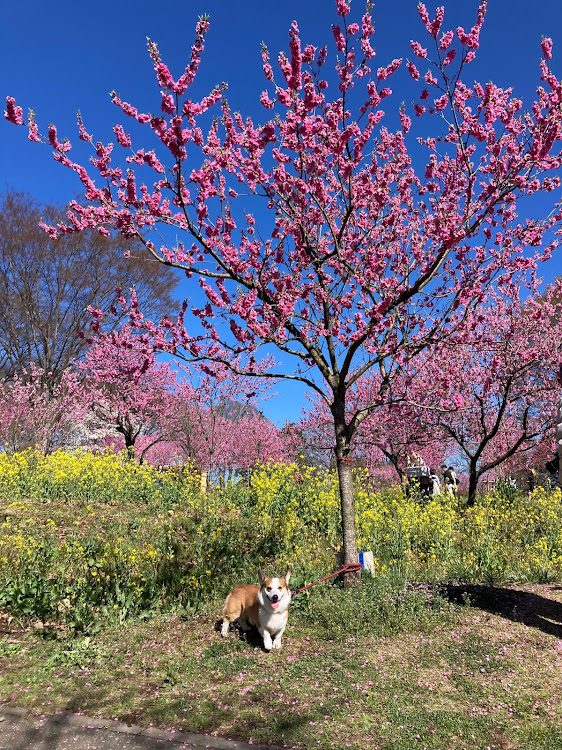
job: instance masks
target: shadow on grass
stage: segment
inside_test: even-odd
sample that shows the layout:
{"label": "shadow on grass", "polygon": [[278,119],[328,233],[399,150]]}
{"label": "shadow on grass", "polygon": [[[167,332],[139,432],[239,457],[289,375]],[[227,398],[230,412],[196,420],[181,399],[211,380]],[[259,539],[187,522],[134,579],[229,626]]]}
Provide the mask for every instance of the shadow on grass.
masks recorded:
{"label": "shadow on grass", "polygon": [[[56,715],[39,717],[14,711],[0,709],[0,747],[12,750],[61,750],[72,747],[88,750],[98,747],[107,747],[113,750],[165,750],[171,744],[169,739],[145,736],[141,734],[124,732],[109,719],[106,726],[90,726],[74,721],[75,714],[79,713],[80,700],[69,700],[64,711]],[[233,697],[233,709],[228,734],[245,743],[263,729],[263,715],[258,712],[254,715],[240,716],[241,700]],[[182,731],[198,734],[200,739],[195,741],[198,747],[210,747],[206,743],[211,739],[208,734],[222,728],[223,711],[207,717],[203,725]],[[289,717],[269,717],[274,722],[277,732],[291,738],[298,733],[301,726],[308,724],[312,717],[307,716]],[[159,717],[155,711],[139,719],[146,725]],[[179,716],[186,703],[183,699],[170,707]],[[253,741],[256,747],[265,750],[265,746]]]}
{"label": "shadow on grass", "polygon": [[[527,626],[535,628],[558,638],[562,638],[562,603],[530,592],[500,587],[474,584],[445,584],[438,587],[440,593],[443,597],[456,604],[467,604],[500,616],[515,622],[520,622]],[[560,591],[562,587],[554,586],[552,591]]]}
{"label": "shadow on grass", "polygon": [[[267,653],[263,645],[263,639],[259,632],[256,628],[251,627],[247,630],[242,629],[237,623],[230,625],[229,634],[234,631],[238,639],[246,643],[251,647],[260,649],[266,653]],[[217,632],[221,632],[222,619],[220,619],[215,622],[214,631]]]}

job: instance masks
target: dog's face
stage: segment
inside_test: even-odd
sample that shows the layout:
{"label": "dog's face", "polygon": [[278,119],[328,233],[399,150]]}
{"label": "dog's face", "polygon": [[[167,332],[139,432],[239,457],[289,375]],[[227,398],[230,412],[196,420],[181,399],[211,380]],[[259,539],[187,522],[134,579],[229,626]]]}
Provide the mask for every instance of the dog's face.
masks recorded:
{"label": "dog's face", "polygon": [[262,596],[264,603],[269,605],[274,610],[279,608],[282,604],[286,606],[291,597],[291,593],[288,587],[291,573],[289,569],[283,578],[274,577],[270,578],[264,576],[260,570],[259,575]]}

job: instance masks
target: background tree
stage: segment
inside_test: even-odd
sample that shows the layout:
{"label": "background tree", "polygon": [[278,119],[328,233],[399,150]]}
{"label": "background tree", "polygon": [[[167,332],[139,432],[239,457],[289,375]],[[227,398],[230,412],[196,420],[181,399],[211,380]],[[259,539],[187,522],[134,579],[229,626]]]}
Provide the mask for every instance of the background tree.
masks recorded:
{"label": "background tree", "polygon": [[77,374],[66,370],[58,383],[49,390],[46,385],[44,373],[31,367],[31,370],[15,376],[12,380],[0,385],[0,445],[3,450],[10,452],[20,451],[30,448],[37,448],[45,455],[58,448],[63,448],[75,444],[76,437],[88,420],[87,409],[80,395],[81,387]]}
{"label": "background tree", "polygon": [[231,475],[243,475],[248,477],[256,466],[271,461],[277,463],[287,463],[292,461],[294,457],[294,445],[293,436],[286,431],[280,430],[257,409],[244,413],[235,426],[235,434],[229,446],[226,464]]}
{"label": "background tree", "polygon": [[[262,378],[250,381],[246,378],[236,374],[226,365],[216,365],[210,370],[204,365],[182,365],[177,373],[178,383],[174,390],[170,407],[161,417],[162,428],[169,440],[175,443],[183,454],[191,458],[203,476],[202,482],[206,487],[206,478],[210,475],[212,479],[224,479],[229,472],[242,468],[248,469],[249,453],[255,456],[254,464],[258,459],[259,436],[265,429],[261,422],[267,422],[275,430],[274,426],[260,415],[256,405],[265,395],[268,387]],[[248,450],[248,441],[256,443],[253,452]],[[251,433],[256,427],[260,427],[256,433]],[[268,452],[265,459],[273,456]]]}
{"label": "background tree", "polygon": [[468,504],[474,504],[479,481],[483,475],[502,465],[524,465],[524,455],[541,456],[553,442],[553,417],[557,391],[556,374],[562,351],[562,307],[558,284],[549,288],[544,296],[521,303],[498,300],[468,317],[464,330],[460,331],[456,342],[449,342],[418,362],[417,378],[410,392],[410,398],[415,401],[427,430],[453,442],[456,454],[466,465],[469,477]]}
{"label": "background tree", "polygon": [[[38,227],[42,216],[45,221],[57,223],[66,217],[63,207],[40,207],[30,195],[8,191],[0,198],[0,376],[6,378],[28,370],[32,364],[52,386],[56,384],[73,359],[79,358],[88,346],[80,331],[89,332],[91,319],[88,308],[93,307],[106,312],[115,305],[116,289],[134,286],[143,308],[158,319],[175,307],[173,292],[177,282],[177,275],[173,270],[155,262],[141,244],[118,235],[105,237],[94,231],[60,236],[55,240]],[[119,314],[104,319],[104,326],[118,325]]]}
{"label": "background tree", "polygon": [[[420,455],[426,465],[437,470],[452,454],[451,438],[435,427],[435,419],[425,413],[425,409],[410,400],[414,397],[414,380],[405,370],[393,379],[385,402],[380,403],[376,411],[362,422],[355,437],[355,456],[371,474],[381,474],[381,466],[388,462],[395,471],[395,479],[404,480],[406,466],[414,453]],[[307,437],[307,442],[323,452],[328,459],[333,452],[331,415],[325,403],[320,398],[313,398],[311,408],[299,425]],[[354,413],[367,406],[380,391],[380,384],[376,376],[366,375],[358,386],[348,397],[348,411]],[[423,401],[429,409],[433,403],[424,391]]]}
{"label": "background tree", "polygon": [[[110,431],[120,435],[131,458],[136,457],[141,463],[145,453],[156,443],[166,438],[161,429],[162,416],[169,410],[172,390],[176,383],[176,374],[170,368],[170,364],[157,362],[153,351],[144,339],[133,332],[127,325],[109,334],[102,334],[92,345],[78,366],[82,374],[82,396],[96,420]],[[135,446],[140,435],[144,438],[142,451],[138,456],[135,452]]]}
{"label": "background tree", "polygon": [[[374,29],[369,9],[358,23],[347,21],[350,9],[345,0],[335,0],[340,22],[332,28],[337,53],[333,78],[324,72],[328,49],[302,45],[296,21],[290,29],[289,54],[278,56],[280,73],[276,79],[266,47],[263,51],[263,69],[269,88],[260,99],[269,116],[262,126],[231,111],[220,86],[198,102],[186,95],[199,67],[209,19],[200,19],[189,64],[175,80],[152,41],[149,48],[160,90],[160,116],[143,113],[114,94],[113,102],[126,116],[155,135],[155,149],[132,147],[131,137],[120,124],[115,126],[117,141],[124,151],[97,143],[92,169],[70,159],[71,143],[59,140],[55,126],[42,138],[33,115],[24,123],[22,108],[9,96],[5,117],[28,128],[31,140],[50,142],[56,159],[79,175],[89,205],[72,204],[68,229],[51,226],[49,232],[119,229],[126,237],[138,237],[157,260],[183,269],[188,277],[198,278],[206,301],[184,309],[176,325],[151,326],[138,316],[134,322],[154,331],[157,341],[174,353],[228,363],[239,353],[247,354],[245,373],[254,374],[256,353],[261,345],[274,345],[282,352],[283,366],[276,376],[300,381],[326,401],[332,415],[341,500],[344,555],[346,563],[358,560],[351,464],[353,439],[362,421],[376,411],[396,374],[425,348],[447,338],[471,308],[481,303],[492,284],[509,294],[527,272],[532,286],[537,262],[551,255],[558,242],[548,232],[560,223],[560,209],[547,195],[560,184],[562,113],[561,84],[549,69],[552,42],[544,39],[541,81],[536,102],[524,112],[521,100],[491,83],[463,83],[464,70],[475,57],[487,4],[481,0],[473,28],[442,31],[444,12],[440,7],[432,21],[423,3],[418,8],[432,51],[415,41],[411,46],[422,72],[410,61],[406,68],[421,90],[413,109],[420,126],[412,131],[412,119],[401,107],[394,125],[382,126],[390,79],[401,65],[401,57],[372,71]],[[348,416],[347,395],[370,370],[380,373],[380,393],[359,411]],[[520,198],[541,192],[547,197],[540,217],[518,222],[516,207]],[[187,311],[199,318],[207,333],[206,339],[183,327]],[[221,101],[222,116],[210,122],[207,111]],[[80,138],[95,143],[81,122]],[[174,239],[162,245],[163,235]]]}

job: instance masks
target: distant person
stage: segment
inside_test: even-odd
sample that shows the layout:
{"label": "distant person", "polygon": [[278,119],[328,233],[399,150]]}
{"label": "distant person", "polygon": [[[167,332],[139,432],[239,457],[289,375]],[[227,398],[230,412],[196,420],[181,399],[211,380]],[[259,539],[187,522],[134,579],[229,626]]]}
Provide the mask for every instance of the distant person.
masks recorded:
{"label": "distant person", "polygon": [[422,457],[416,452],[412,452],[412,454],[407,456],[407,465],[416,467],[419,466],[425,466],[425,463]]}
{"label": "distant person", "polygon": [[560,459],[558,454],[556,453],[553,459],[552,459],[545,464],[545,468],[549,472],[551,485],[555,487],[559,486],[559,465]]}
{"label": "distant person", "polygon": [[453,467],[447,467],[444,463],[441,467],[445,488],[447,493],[452,496],[456,493],[458,485],[458,480],[455,472]]}
{"label": "distant person", "polygon": [[441,488],[439,478],[437,474],[430,468],[431,491],[431,495],[435,497],[441,494]]}
{"label": "distant person", "polygon": [[528,492],[528,496],[530,497],[532,493],[536,488],[537,484],[537,472],[534,468],[530,468],[527,473],[526,480]]}

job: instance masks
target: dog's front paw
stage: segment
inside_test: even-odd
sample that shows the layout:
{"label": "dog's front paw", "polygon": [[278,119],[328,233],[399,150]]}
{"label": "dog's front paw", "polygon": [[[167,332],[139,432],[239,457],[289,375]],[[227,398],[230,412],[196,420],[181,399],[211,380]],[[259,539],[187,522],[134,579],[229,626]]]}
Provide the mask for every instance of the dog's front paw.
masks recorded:
{"label": "dog's front paw", "polygon": [[272,644],[272,648],[275,649],[281,649],[282,644],[281,641],[282,640],[274,640]]}
{"label": "dog's front paw", "polygon": [[226,637],[228,633],[229,626],[229,622],[224,620],[223,621],[221,627],[221,635],[222,637]]}

